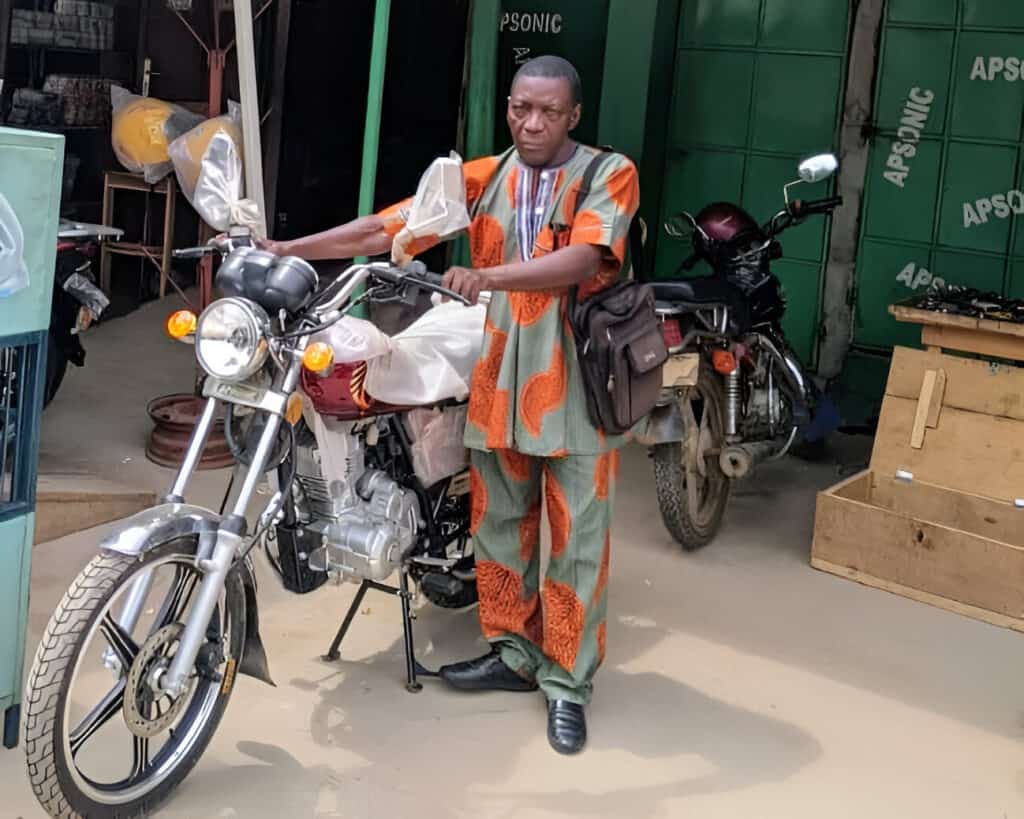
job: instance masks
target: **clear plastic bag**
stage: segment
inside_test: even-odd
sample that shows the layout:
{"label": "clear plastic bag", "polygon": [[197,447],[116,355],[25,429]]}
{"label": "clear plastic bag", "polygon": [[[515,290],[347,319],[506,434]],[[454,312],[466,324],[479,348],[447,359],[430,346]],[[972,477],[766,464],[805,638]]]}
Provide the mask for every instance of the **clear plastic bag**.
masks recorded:
{"label": "clear plastic bag", "polygon": [[466,229],[470,223],[466,202],[466,193],[462,159],[457,153],[452,152],[449,157],[436,159],[425,172],[418,186],[416,194],[406,216],[406,224],[393,240],[392,261],[399,265],[406,265],[415,257],[418,247],[424,241],[442,241]]}
{"label": "clear plastic bag", "polygon": [[414,471],[424,487],[430,487],[442,480],[465,470],[469,464],[468,452],[463,443],[467,417],[467,406],[456,406],[443,409],[420,409],[409,412],[404,420],[412,441],[412,452]]}
{"label": "clear plastic bag", "polygon": [[204,118],[181,107],[154,98],[137,96],[119,86],[111,86],[112,118],[112,147],[120,163],[130,172],[142,174],[149,184],[156,184],[173,170],[169,149],[172,142],[201,123]]}
{"label": "clear plastic bag", "polygon": [[0,298],[6,298],[29,286],[29,274],[24,259],[24,234],[18,219],[7,199],[0,192]]}
{"label": "clear plastic bag", "polygon": [[241,107],[236,103],[230,101],[228,114],[205,121],[173,141],[169,147],[169,153],[181,189],[202,219],[215,230],[224,231],[236,226],[247,227],[256,234],[263,229],[258,207],[253,202],[244,199],[244,149],[242,136]]}

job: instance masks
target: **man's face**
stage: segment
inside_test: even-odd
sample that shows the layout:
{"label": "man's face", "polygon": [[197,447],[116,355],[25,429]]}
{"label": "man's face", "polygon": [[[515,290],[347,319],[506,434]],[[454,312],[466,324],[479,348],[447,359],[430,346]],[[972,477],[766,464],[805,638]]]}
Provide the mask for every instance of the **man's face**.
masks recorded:
{"label": "man's face", "polygon": [[578,125],[581,111],[580,105],[573,104],[571,85],[567,80],[541,77],[522,77],[514,84],[508,104],[507,119],[516,148],[523,162],[530,166],[541,167],[551,164],[558,156],[568,141],[570,132]]}

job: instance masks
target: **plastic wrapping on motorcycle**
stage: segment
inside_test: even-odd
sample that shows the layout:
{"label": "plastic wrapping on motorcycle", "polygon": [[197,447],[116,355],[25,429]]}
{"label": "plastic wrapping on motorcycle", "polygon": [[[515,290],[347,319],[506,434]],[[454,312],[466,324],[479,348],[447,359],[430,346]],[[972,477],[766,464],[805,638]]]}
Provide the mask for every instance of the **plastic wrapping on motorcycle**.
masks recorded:
{"label": "plastic wrapping on motorcycle", "polygon": [[23,257],[24,245],[24,237],[21,225],[7,199],[0,192],[0,298],[8,297],[28,286],[29,282],[28,270]]}
{"label": "plastic wrapping on motorcycle", "polygon": [[450,400],[464,400],[468,395],[472,373],[483,345],[486,308],[480,304],[469,308],[452,301],[434,306],[404,331],[392,337],[387,335],[370,322],[352,317],[346,317],[312,339],[332,346],[337,364],[367,363],[366,392],[376,400],[394,406],[423,406]]}

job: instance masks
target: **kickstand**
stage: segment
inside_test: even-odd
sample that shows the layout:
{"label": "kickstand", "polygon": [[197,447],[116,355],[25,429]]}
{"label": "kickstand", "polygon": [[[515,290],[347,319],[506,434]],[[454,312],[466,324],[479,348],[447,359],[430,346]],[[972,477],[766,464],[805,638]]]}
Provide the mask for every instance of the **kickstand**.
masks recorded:
{"label": "kickstand", "polygon": [[400,598],[402,609],[404,648],[407,675],[406,690],[412,693],[419,693],[423,688],[417,677],[437,678],[439,673],[430,671],[420,664],[415,654],[413,630],[413,622],[416,616],[411,607],[412,596],[409,590],[408,573],[404,567],[400,571],[400,586],[397,588],[368,580],[362,582],[327,653],[321,659],[332,663],[340,658],[339,649],[368,590],[372,589]]}

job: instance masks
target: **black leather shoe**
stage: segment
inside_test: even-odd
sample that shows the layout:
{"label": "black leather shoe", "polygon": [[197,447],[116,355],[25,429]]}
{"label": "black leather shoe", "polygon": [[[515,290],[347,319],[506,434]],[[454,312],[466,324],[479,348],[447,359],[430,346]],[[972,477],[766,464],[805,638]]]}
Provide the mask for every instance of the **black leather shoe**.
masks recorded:
{"label": "black leather shoe", "polygon": [[443,666],[439,672],[440,677],[453,687],[462,690],[495,690],[517,692],[528,692],[537,690],[537,685],[534,681],[526,679],[515,672],[502,661],[499,652],[494,651],[484,656],[473,660]]}
{"label": "black leather shoe", "polygon": [[578,754],[583,750],[587,740],[587,731],[584,706],[563,700],[553,700],[548,702],[548,738],[551,745],[558,753],[566,755]]}

